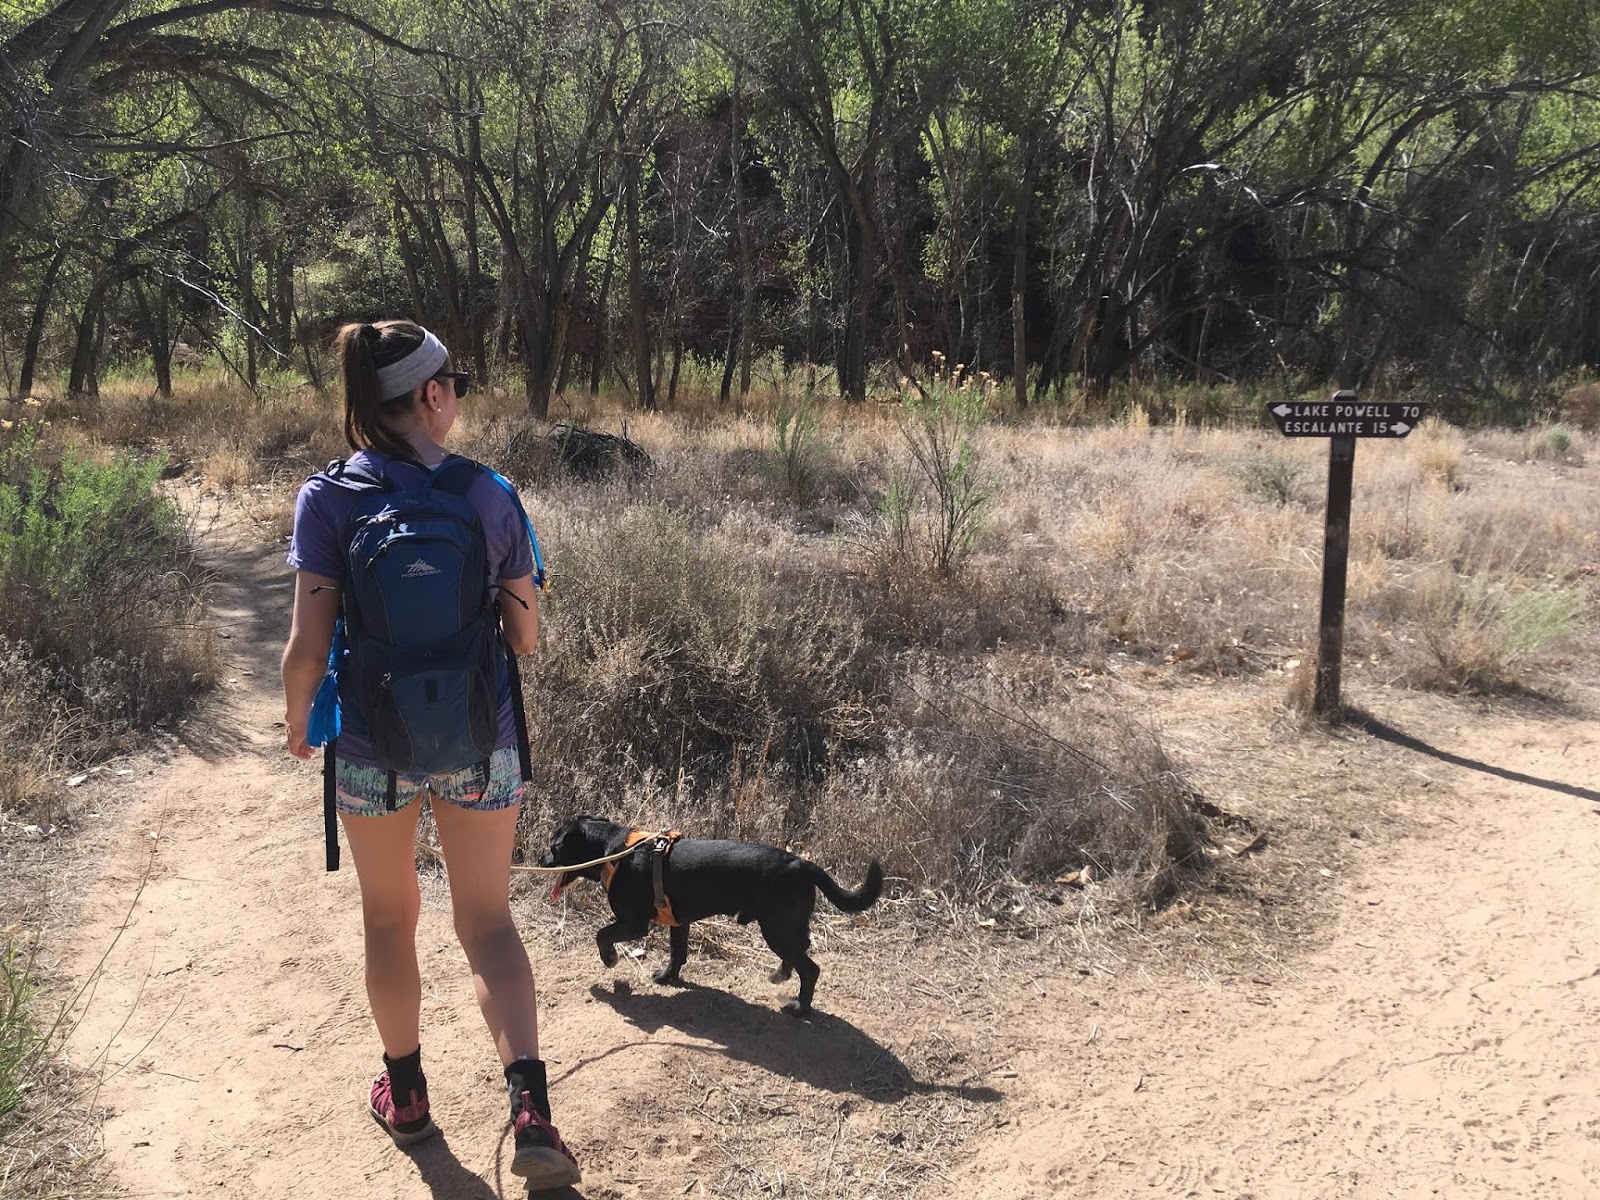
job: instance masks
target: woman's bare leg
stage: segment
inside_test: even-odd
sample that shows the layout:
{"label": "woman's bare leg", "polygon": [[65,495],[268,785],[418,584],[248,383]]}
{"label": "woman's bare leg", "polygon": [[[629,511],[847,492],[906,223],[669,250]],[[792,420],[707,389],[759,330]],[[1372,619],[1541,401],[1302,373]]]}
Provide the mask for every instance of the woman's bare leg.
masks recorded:
{"label": "woman's bare leg", "polygon": [[415,868],[415,836],[421,800],[390,814],[366,816],[340,815],[361,885],[367,995],[385,1052],[393,1059],[411,1054],[419,1047],[420,981],[415,942],[421,900]]}
{"label": "woman's bare leg", "polygon": [[434,814],[448,873],[455,929],[471,966],[477,999],[504,1066],[520,1059],[538,1059],[537,1018],[534,979],[524,945],[512,918],[509,900],[510,865],[520,803],[492,811],[465,810],[446,803],[435,803]]}

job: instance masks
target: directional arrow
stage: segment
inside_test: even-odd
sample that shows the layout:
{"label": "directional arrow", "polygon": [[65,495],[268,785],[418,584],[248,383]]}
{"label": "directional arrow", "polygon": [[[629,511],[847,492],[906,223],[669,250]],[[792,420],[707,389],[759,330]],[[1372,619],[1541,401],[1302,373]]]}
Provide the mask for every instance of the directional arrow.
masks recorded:
{"label": "directional arrow", "polygon": [[1394,402],[1356,402],[1353,397],[1339,392],[1339,398],[1327,401],[1291,401],[1271,403],[1264,406],[1286,437],[1402,438],[1415,431],[1426,409],[1425,404]]}

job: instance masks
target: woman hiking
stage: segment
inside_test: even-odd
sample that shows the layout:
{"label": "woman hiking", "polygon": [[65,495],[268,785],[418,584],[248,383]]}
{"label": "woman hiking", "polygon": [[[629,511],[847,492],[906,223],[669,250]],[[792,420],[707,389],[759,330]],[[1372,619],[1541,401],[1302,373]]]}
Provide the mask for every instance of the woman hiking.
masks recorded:
{"label": "woman hiking", "polygon": [[[413,321],[345,325],[336,336],[344,380],[344,431],[353,454],[344,464],[308,479],[298,496],[288,562],[297,572],[292,624],[282,663],[288,751],[308,760],[308,723],[341,616],[350,641],[339,681],[341,723],[332,757],[336,805],[360,881],[367,993],[383,1050],[384,1069],[371,1086],[369,1112],[400,1146],[435,1134],[420,1056],[420,976],[414,941],[420,907],[414,848],[421,798],[428,796],[447,868],[454,926],[471,968],[478,1002],[504,1068],[515,1140],[511,1171],[535,1190],[576,1184],[580,1169],[551,1122],[545,1067],[538,1054],[534,976],[509,906],[510,865],[524,784],[517,717],[505,655],[531,653],[539,635],[534,553],[519,501],[495,474],[443,449],[468,383],[436,336]],[[460,650],[463,667],[452,673],[404,662],[405,646],[395,600],[387,593],[363,610],[357,601],[381,562],[392,572],[375,586],[417,585],[412,621],[450,623],[440,634]],[[404,540],[414,531],[395,519],[395,506],[448,491],[438,523],[459,532],[431,543]],[[421,769],[463,759],[468,765],[446,770]],[[380,638],[375,611],[389,627]],[[456,631],[457,606],[467,623]],[[452,590],[441,601],[440,579]]]}

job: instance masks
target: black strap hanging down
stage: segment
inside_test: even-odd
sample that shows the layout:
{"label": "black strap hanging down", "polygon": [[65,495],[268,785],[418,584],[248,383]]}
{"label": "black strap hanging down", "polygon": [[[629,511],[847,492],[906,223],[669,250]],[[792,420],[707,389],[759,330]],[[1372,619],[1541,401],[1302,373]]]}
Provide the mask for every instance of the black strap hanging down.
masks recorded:
{"label": "black strap hanging down", "polygon": [[531,754],[526,709],[517,656],[507,647],[506,654],[521,776],[523,783],[532,783]]}
{"label": "black strap hanging down", "polygon": [[323,775],[323,799],[325,835],[326,872],[336,872],[340,865],[340,852],[337,828],[336,781],[336,737],[325,744]]}
{"label": "black strap hanging down", "polygon": [[666,858],[672,844],[671,840],[663,836],[658,836],[653,844],[652,863],[652,879],[656,912],[659,914],[666,910],[668,904],[664,884],[664,867]]}
{"label": "black strap hanging down", "polygon": [[387,774],[385,803],[387,811],[391,813],[396,812],[397,792],[397,773],[391,769]]}

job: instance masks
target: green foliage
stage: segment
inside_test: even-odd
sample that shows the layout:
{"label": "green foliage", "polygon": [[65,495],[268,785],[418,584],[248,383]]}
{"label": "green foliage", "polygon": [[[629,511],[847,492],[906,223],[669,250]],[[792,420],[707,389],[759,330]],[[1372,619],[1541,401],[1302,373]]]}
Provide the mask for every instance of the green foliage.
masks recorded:
{"label": "green foliage", "polygon": [[1515,686],[1525,661],[1544,646],[1587,629],[1585,595],[1573,588],[1549,585],[1524,586],[1515,581],[1497,582],[1482,576],[1434,581],[1427,586],[1427,615],[1423,635],[1441,683],[1466,691],[1493,692]]}
{"label": "green foliage", "polygon": [[883,508],[893,536],[904,547],[914,543],[934,575],[947,577],[970,552],[982,528],[983,518],[994,498],[992,479],[982,470],[981,435],[986,416],[984,392],[948,375],[932,379],[921,393],[903,393],[902,439],[909,456],[909,467],[898,474]]}
{"label": "green foliage", "polygon": [[1284,507],[1299,497],[1309,475],[1307,467],[1302,463],[1273,454],[1256,454],[1243,459],[1236,464],[1235,471],[1248,493]]}
{"label": "green foliage", "polygon": [[40,1057],[45,1044],[31,1022],[30,1004],[34,993],[33,960],[9,940],[0,950],[0,1141],[3,1141],[8,1120],[21,1104],[29,1073]]}
{"label": "green foliage", "polygon": [[776,468],[797,501],[803,502],[815,485],[822,451],[820,414],[809,390],[798,399],[784,398],[773,412],[773,457]]}
{"label": "green foliage", "polygon": [[76,449],[62,452],[44,443],[31,429],[0,445],[0,639],[18,647],[56,694],[105,736],[173,716],[211,671],[212,634],[198,622],[206,584],[177,507],[156,490],[163,461],[112,454],[103,460]]}
{"label": "green foliage", "polygon": [[1580,632],[1585,628],[1586,597],[1572,588],[1539,587],[1517,593],[1504,600],[1497,615],[1497,624],[1502,637],[1507,661],[1514,663],[1559,638]]}
{"label": "green foliage", "polygon": [[48,367],[164,362],[159,345],[183,342],[221,356],[254,387],[267,365],[317,374],[316,348],[339,320],[406,313],[440,329],[459,354],[519,375],[531,406],[542,415],[562,379],[623,377],[643,404],[639,379],[676,347],[704,355],[742,342],[835,368],[839,392],[862,401],[873,376],[936,348],[993,372],[1010,373],[1014,315],[1025,314],[1024,359],[1046,394],[1175,372],[1204,385],[1324,372],[1339,346],[1402,388],[1419,380],[1457,397],[1450,412],[1532,416],[1538,387],[1591,359],[1581,283],[1593,270],[1600,31],[1594,8],[1561,0],[1289,0],[1105,6],[978,0],[767,0],[400,3],[366,8],[372,30],[325,6],[297,6],[294,15],[158,1],[123,9],[50,7],[50,36],[25,33],[40,4],[10,5],[0,25],[12,157],[0,164],[0,301],[0,366],[14,363],[42,295]]}

